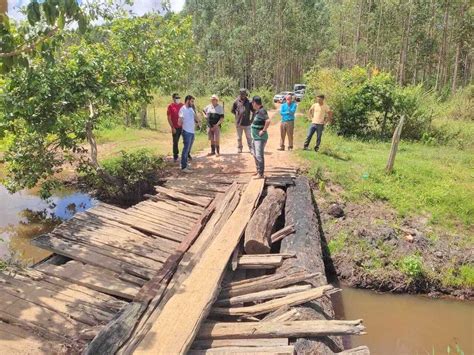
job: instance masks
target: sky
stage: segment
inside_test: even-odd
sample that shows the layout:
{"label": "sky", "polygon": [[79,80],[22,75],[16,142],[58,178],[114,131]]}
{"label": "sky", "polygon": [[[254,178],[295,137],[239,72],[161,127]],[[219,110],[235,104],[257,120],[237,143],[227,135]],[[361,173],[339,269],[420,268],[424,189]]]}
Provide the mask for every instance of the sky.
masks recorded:
{"label": "sky", "polygon": [[[160,0],[134,0],[134,4],[132,7],[133,12],[137,14],[137,15],[141,15],[159,8]],[[26,6],[29,2],[29,0],[9,0],[9,4],[8,13],[11,18],[19,19],[24,16],[19,12],[19,8]],[[172,12],[177,12],[181,11],[184,5],[185,0],[170,0]],[[81,0],[78,1],[81,2]]]}

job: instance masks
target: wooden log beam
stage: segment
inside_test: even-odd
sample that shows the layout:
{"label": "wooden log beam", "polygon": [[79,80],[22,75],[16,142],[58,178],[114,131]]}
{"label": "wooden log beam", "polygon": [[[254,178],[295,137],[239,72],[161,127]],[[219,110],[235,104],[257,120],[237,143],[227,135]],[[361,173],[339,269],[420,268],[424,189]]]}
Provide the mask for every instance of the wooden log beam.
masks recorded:
{"label": "wooden log beam", "polygon": [[265,254],[270,252],[271,241],[270,239],[273,227],[277,218],[281,215],[285,200],[286,193],[281,189],[270,187],[268,189],[267,195],[255,212],[249,222],[245,231],[244,249],[247,254]]}
{"label": "wooden log beam", "polygon": [[272,244],[277,242],[294,233],[295,231],[294,225],[289,225],[285,227],[271,235],[271,242]]}
{"label": "wooden log beam", "polygon": [[188,351],[196,334],[202,322],[208,315],[212,304],[217,297],[220,283],[230,257],[241,237],[264,187],[264,179],[250,181],[242,196],[238,206],[221,230],[200,257],[200,262],[194,267],[189,275],[182,283],[180,289],[164,306],[153,326],[136,350],[134,354],[176,354]]}
{"label": "wooden log beam", "polygon": [[311,320],[309,321],[293,321],[281,323],[279,322],[209,322],[202,325],[198,333],[197,339],[228,339],[233,338],[237,339],[256,338],[279,338],[284,337],[293,338],[306,337],[310,338],[314,337],[330,335],[358,335],[365,334],[365,328],[360,320],[340,321],[342,320]]}
{"label": "wooden log beam", "polygon": [[295,293],[289,294],[281,298],[250,306],[238,307],[231,307],[227,308],[223,307],[213,307],[210,314],[220,315],[241,316],[254,316],[271,312],[276,310],[285,305],[294,306],[322,297],[329,291],[333,290],[334,286],[329,285],[324,286]]}
{"label": "wooden log beam", "polygon": [[195,340],[192,345],[192,350],[197,350],[214,348],[231,347],[260,347],[271,346],[275,347],[280,346],[287,346],[289,341],[288,338],[262,338],[260,339],[211,339]]}

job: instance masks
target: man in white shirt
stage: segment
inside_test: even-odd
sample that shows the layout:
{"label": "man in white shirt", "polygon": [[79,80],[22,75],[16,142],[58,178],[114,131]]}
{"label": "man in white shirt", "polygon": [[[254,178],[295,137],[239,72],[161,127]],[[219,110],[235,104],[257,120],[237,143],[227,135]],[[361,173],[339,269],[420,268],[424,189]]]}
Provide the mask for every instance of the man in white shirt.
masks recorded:
{"label": "man in white shirt", "polygon": [[181,160],[181,167],[182,171],[186,173],[190,173],[191,171],[188,166],[188,157],[191,151],[195,136],[195,125],[196,121],[199,125],[200,121],[195,111],[194,102],[195,98],[190,95],[186,95],[184,106],[180,109],[179,114],[179,122],[182,126],[182,133],[184,146],[182,151]]}

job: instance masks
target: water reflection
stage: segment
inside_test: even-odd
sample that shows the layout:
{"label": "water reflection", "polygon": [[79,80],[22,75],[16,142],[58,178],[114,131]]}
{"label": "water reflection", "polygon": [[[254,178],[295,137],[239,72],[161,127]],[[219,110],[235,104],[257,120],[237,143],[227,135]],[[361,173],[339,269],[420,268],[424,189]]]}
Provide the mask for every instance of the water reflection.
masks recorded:
{"label": "water reflection", "polygon": [[432,299],[423,296],[407,295],[379,294],[372,291],[355,289],[344,287],[340,295],[334,299],[336,306],[337,319],[356,319],[363,318],[368,334],[348,339],[353,347],[361,345],[368,345],[372,355],[381,354],[385,355],[416,354],[423,355],[446,354],[449,345],[452,354],[457,354],[455,348],[457,343],[465,354],[474,354],[474,302],[440,299]]}
{"label": "water reflection", "polygon": [[41,200],[39,197],[28,191],[23,191],[13,194],[9,194],[5,187],[0,185],[0,238],[4,241],[0,243],[0,258],[6,259],[13,255],[24,263],[28,264],[36,262],[46,257],[49,253],[43,250],[30,245],[31,238],[50,231],[62,220],[69,219],[77,212],[86,210],[95,204],[95,200],[87,194],[65,190],[60,191],[47,201]]}

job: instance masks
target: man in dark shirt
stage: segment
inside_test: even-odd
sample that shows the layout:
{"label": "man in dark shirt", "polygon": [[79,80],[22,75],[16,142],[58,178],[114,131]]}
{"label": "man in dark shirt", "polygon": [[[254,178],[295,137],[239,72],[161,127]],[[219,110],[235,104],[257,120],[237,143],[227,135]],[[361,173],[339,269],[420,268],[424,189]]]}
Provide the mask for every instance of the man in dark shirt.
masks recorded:
{"label": "man in dark shirt", "polygon": [[179,140],[182,134],[182,127],[179,123],[179,111],[183,105],[180,101],[180,97],[178,93],[173,93],[172,98],[173,102],[168,106],[167,110],[167,114],[168,122],[171,128],[173,144],[173,157],[175,162],[179,161],[178,160],[179,154],[179,147],[178,149]]}
{"label": "man in dark shirt", "polygon": [[235,121],[237,133],[238,145],[238,152],[241,153],[243,148],[242,139],[243,132],[245,132],[246,140],[250,151],[252,151],[252,146],[251,131],[250,127],[251,123],[251,119],[250,118],[251,114],[254,110],[247,96],[247,89],[240,89],[239,95],[233,104],[231,111],[235,116]]}

